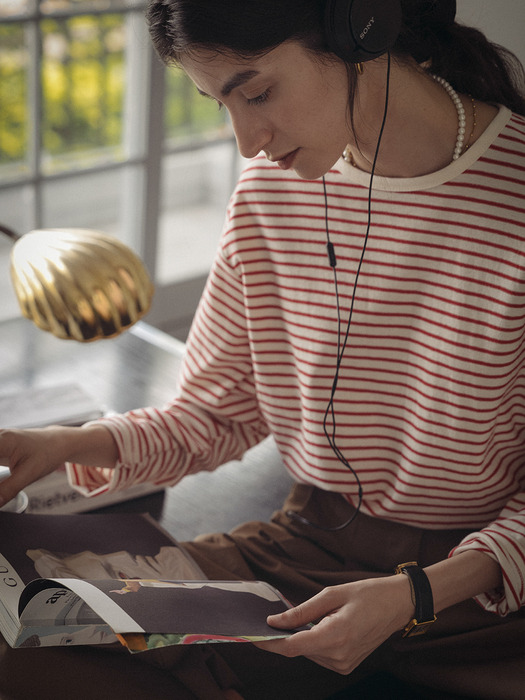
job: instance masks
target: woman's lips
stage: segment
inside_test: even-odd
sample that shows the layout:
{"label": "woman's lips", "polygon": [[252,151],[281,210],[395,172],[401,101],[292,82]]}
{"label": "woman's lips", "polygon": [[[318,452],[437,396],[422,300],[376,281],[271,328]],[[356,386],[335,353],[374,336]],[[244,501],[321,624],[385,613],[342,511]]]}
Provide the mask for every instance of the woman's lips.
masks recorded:
{"label": "woman's lips", "polygon": [[287,170],[291,168],[298,152],[300,148],[297,148],[281,158],[280,158],[275,161],[279,167],[284,170]]}

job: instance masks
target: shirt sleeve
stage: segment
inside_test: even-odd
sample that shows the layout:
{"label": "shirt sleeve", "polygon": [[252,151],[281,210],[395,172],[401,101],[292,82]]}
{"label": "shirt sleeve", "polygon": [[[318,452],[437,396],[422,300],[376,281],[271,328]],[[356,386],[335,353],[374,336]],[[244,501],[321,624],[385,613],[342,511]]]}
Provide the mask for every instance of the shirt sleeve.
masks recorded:
{"label": "shirt sleeve", "polygon": [[503,585],[501,590],[490,591],[475,597],[479,604],[487,610],[503,616],[515,611],[525,604],[525,493],[521,492],[511,499],[501,513],[499,518],[480,531],[468,535],[451,553],[451,557],[468,550],[481,551],[499,563],[503,577]]}
{"label": "shirt sleeve", "polygon": [[264,438],[270,432],[258,406],[244,310],[240,277],[219,251],[192,325],[182,366],[177,398],[164,408],[145,408],[99,419],[112,433],[118,446],[119,458],[115,469],[101,469],[75,464],[67,465],[70,482],[85,495],[95,495],[145,482],[161,485],[172,485],[189,473],[213,469],[229,460],[240,458],[246,450]]}

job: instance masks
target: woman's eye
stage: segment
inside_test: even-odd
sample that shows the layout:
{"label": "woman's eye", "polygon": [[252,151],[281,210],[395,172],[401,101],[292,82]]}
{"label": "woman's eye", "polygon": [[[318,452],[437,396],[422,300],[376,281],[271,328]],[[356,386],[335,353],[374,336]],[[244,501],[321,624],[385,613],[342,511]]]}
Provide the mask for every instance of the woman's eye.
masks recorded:
{"label": "woman's eye", "polygon": [[268,89],[256,97],[247,99],[248,104],[253,105],[259,105],[265,102],[268,98],[270,93],[270,89]]}

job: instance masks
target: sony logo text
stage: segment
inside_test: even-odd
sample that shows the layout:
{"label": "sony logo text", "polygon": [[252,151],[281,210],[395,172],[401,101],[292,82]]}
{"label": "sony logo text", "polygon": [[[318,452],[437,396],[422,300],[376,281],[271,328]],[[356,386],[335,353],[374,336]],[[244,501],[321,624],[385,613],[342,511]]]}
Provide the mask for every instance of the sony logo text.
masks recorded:
{"label": "sony logo text", "polygon": [[362,40],[367,34],[368,33],[375,22],[375,18],[372,16],[369,21],[366,25],[363,30],[360,34],[360,39]]}

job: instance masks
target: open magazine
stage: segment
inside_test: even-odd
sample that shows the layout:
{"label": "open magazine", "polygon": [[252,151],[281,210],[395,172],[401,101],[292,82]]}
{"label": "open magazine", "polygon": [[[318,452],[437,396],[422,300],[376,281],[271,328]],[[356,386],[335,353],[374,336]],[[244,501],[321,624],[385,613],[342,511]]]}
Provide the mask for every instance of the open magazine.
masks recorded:
{"label": "open magazine", "polygon": [[75,515],[54,516],[21,515],[0,512],[0,631],[11,647],[122,644],[134,652],[175,644],[252,641],[286,636],[293,632],[277,630],[267,625],[265,617],[291,607],[280,593],[267,583],[259,581],[210,581],[184,549],[148,516],[129,514]]}

